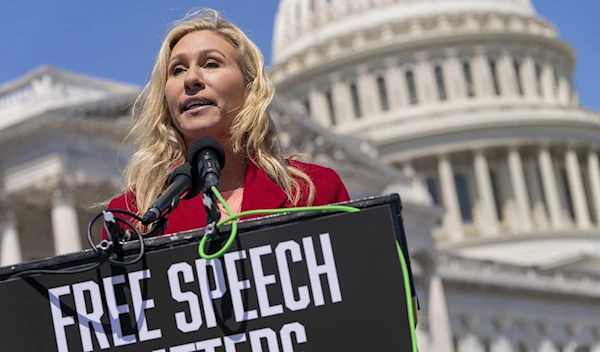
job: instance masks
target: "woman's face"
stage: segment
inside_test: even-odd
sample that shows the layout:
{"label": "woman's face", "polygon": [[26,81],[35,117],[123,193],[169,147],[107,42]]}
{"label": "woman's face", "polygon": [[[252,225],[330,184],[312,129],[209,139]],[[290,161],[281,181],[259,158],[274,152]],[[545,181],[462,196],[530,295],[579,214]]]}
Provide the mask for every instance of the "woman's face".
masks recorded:
{"label": "woman's face", "polygon": [[173,47],[168,64],[167,78],[165,88],[165,96],[172,119],[176,127],[182,134],[187,145],[200,136],[211,136],[223,141],[227,140],[227,131],[245,100],[246,83],[236,60],[236,50],[229,42],[218,34],[209,30],[202,30],[188,33]]}

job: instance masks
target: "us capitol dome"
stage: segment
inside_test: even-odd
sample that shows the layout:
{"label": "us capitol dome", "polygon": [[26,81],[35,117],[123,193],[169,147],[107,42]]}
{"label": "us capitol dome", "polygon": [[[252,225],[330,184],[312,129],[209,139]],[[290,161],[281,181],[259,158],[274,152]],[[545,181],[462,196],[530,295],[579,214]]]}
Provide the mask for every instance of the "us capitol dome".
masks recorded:
{"label": "us capitol dome", "polygon": [[[271,74],[279,94],[308,119],[335,133],[360,142],[377,159],[408,177],[416,175],[428,189],[433,204],[443,210],[443,216],[430,232],[436,254],[425,261],[415,257],[415,272],[421,305],[419,335],[420,351],[519,351],[600,351],[600,114],[580,106],[572,78],[577,55],[552,24],[537,14],[530,0],[281,0],[275,20]],[[409,233],[409,249],[417,239]]]}

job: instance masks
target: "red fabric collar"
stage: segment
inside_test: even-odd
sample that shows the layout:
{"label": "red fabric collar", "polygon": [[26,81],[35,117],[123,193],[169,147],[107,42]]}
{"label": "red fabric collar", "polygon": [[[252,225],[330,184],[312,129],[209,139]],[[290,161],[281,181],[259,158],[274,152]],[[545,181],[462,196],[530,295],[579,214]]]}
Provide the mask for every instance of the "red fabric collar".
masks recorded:
{"label": "red fabric collar", "polygon": [[250,160],[247,165],[244,183],[244,189],[242,203],[242,211],[261,209],[278,209],[283,207],[288,199],[286,193],[274,182],[270,178],[263,170]]}

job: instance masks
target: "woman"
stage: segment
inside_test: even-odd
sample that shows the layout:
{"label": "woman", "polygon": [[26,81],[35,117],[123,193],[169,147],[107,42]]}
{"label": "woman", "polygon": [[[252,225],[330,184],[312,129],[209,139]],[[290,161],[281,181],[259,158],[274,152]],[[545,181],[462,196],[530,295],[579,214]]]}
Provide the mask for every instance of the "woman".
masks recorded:
{"label": "woman", "polygon": [[[276,138],[274,127],[268,116],[268,107],[275,91],[265,72],[263,56],[254,43],[238,28],[214,10],[204,10],[182,20],[169,31],[162,45],[149,82],[134,104],[134,124],[131,132],[137,139],[138,150],[131,159],[126,170],[126,186],[122,194],[109,203],[108,209],[125,209],[139,215],[148,208],[159,193],[165,189],[168,176],[175,167],[185,162],[186,150],[192,141],[201,136],[212,136],[222,143],[226,152],[226,162],[220,177],[219,190],[235,213],[250,210],[327,204],[350,200],[347,191],[339,177],[333,170],[315,165],[284,159]],[[169,223],[165,233],[172,233],[204,227],[206,216],[200,196],[190,200],[183,200],[177,208],[168,215]]]}

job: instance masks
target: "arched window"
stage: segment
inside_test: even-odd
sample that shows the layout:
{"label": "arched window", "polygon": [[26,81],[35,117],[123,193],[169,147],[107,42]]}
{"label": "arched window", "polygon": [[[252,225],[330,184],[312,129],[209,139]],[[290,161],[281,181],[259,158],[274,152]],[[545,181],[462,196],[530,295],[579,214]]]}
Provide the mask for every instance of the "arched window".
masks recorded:
{"label": "arched window", "polygon": [[520,65],[519,61],[515,60],[513,62],[514,71],[515,75],[515,80],[518,94],[523,97],[524,93],[522,83],[522,79],[521,74]]}
{"label": "arched window", "polygon": [[350,89],[354,114],[357,118],[362,116],[362,111],[361,107],[359,94],[358,89],[356,83],[351,83],[350,85]]}
{"label": "arched window", "polygon": [[466,88],[466,93],[468,97],[473,97],[475,96],[475,92],[472,75],[470,63],[466,61],[464,62],[463,63],[463,75],[465,80]]}
{"label": "arched window", "polygon": [[430,194],[434,203],[434,204],[439,205],[440,203],[440,197],[438,193],[438,189],[436,180],[432,177],[427,177],[426,180],[427,186]]}
{"label": "arched window", "polygon": [[385,111],[389,110],[389,103],[385,80],[383,76],[379,76],[377,79],[377,85],[379,96],[381,107],[382,110]]}
{"label": "arched window", "polygon": [[418,99],[416,89],[414,77],[412,70],[407,70],[405,74],[405,76],[409,93],[410,104],[412,105],[416,105],[418,103]]}
{"label": "arched window", "polygon": [[499,82],[497,68],[496,61],[493,59],[489,59],[489,64],[492,81],[495,96],[499,96],[501,93]]}
{"label": "arched window", "polygon": [[489,172],[490,181],[492,188],[492,194],[494,198],[494,202],[496,209],[496,213],[498,220],[503,220],[503,199],[501,198],[501,194],[499,181],[498,172],[490,167]]}
{"label": "arched window", "polygon": [[336,121],[335,110],[333,100],[332,93],[330,89],[328,89],[325,93],[326,100],[329,114],[331,125],[336,125]]}
{"label": "arched window", "polygon": [[443,101],[447,99],[447,96],[445,84],[442,68],[438,65],[436,65],[434,69],[435,73],[436,85],[437,83],[438,96],[439,100]]}
{"label": "arched window", "polygon": [[558,179],[557,181],[562,183],[562,186],[564,190],[565,198],[565,203],[564,205],[570,216],[574,221],[575,215],[574,206],[572,198],[571,190],[569,186],[569,181],[565,167],[559,166]]}
{"label": "arched window", "polygon": [[458,199],[462,218],[465,223],[472,223],[473,218],[472,215],[472,209],[471,198],[469,192],[467,178],[465,174],[461,173],[455,173],[454,177]]}
{"label": "arched window", "polygon": [[595,209],[595,204],[594,204],[592,188],[589,175],[589,167],[582,165],[581,167],[584,192],[586,196],[587,205],[590,210],[590,220],[595,224],[599,224],[597,215]]}

